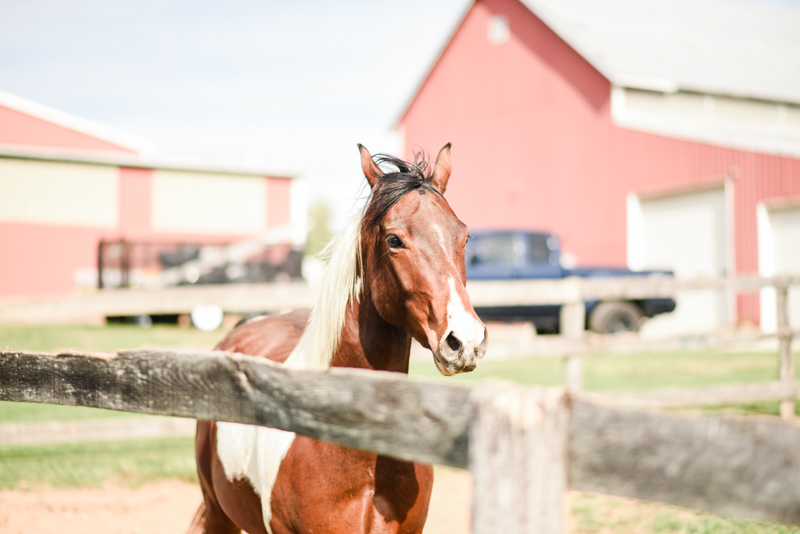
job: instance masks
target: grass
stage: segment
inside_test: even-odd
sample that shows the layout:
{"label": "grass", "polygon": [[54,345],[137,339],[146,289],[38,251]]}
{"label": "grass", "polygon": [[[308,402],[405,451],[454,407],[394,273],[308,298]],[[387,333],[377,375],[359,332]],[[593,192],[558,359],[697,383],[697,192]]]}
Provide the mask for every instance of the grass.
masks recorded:
{"label": "grass", "polygon": [[42,404],[7,402],[0,402],[0,423],[33,423],[53,421],[71,421],[91,419],[122,418],[152,417],[144,414],[138,414],[93,408]]}
{"label": "grass", "polygon": [[800,534],[800,528],[786,525],[734,518],[726,518],[666,505],[589,493],[572,494],[570,510],[574,527],[572,532],[576,534],[620,534],[639,533],[672,534]]}
{"label": "grass", "polygon": [[[619,391],[642,390],[667,387],[696,387],[718,384],[775,380],[778,375],[778,357],[774,352],[758,352],[714,350],[666,353],[637,353],[624,355],[599,354],[586,356],[583,360],[584,386],[587,391]],[[451,377],[442,377],[431,362],[412,361],[409,375],[457,383],[477,383],[488,378],[499,378],[527,385],[561,385],[563,377],[563,362],[557,358],[533,358],[524,359],[482,360],[475,372]]]}
{"label": "grass", "polygon": [[20,326],[0,325],[0,350],[16,350],[54,352],[61,350],[73,350],[115,352],[119,349],[129,349],[149,347],[174,348],[185,348],[211,350],[226,334],[222,329],[214,332],[203,332],[196,329],[164,325],[155,325],[148,330],[135,325],[38,325]]}
{"label": "grass", "polygon": [[[646,390],[675,387],[698,387],[736,383],[775,380],[778,375],[778,358],[774,352],[757,352],[718,350],[705,350],[668,353],[643,353],[624,355],[598,354],[585,357],[583,361],[584,377],[584,388],[588,391],[604,392]],[[482,360],[475,372],[445,378],[436,370],[432,362],[411,361],[409,374],[413,377],[471,385],[493,377],[527,385],[556,386],[563,384],[563,362],[557,358],[539,358],[534,357],[526,359]],[[778,416],[780,403],[776,401],[714,406],[686,407],[707,412],[733,414],[760,414]],[[800,358],[795,357],[796,374],[800,374]]]}
{"label": "grass", "polygon": [[0,446],[0,489],[27,489],[39,486],[65,487],[78,487],[97,486],[110,479],[132,487],[137,487],[149,481],[165,478],[176,478],[188,481],[196,481],[193,441],[191,437],[157,439],[30,445]]}

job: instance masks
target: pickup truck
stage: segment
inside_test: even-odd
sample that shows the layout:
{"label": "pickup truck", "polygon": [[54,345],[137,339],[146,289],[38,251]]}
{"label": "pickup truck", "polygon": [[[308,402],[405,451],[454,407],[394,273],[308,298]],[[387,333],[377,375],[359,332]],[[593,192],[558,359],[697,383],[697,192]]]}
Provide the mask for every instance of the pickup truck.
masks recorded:
{"label": "pickup truck", "polygon": [[[518,230],[495,231],[473,231],[467,244],[465,261],[467,280],[555,279],[573,276],[584,277],[599,277],[642,276],[652,274],[673,275],[668,271],[632,271],[622,268],[577,268],[569,269],[562,267],[559,239],[553,234]],[[612,333],[624,331],[638,331],[644,319],[675,310],[676,302],[668,297],[626,301],[586,301],[586,327],[598,333]],[[477,314],[485,321],[528,321],[533,323],[539,333],[557,333],[559,329],[560,305],[525,306],[475,307]]]}

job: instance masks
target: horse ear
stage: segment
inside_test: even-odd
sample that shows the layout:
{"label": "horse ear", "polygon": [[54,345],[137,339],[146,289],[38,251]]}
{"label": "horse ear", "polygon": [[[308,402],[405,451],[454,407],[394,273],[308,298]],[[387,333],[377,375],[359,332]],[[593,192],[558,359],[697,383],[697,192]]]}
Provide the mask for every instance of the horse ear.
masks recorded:
{"label": "horse ear", "polygon": [[358,144],[361,156],[361,160],[362,170],[371,188],[374,188],[380,177],[385,175],[374,161],[368,150],[363,145]]}
{"label": "horse ear", "polygon": [[442,148],[437,156],[435,163],[435,170],[432,180],[432,184],[441,194],[445,194],[446,187],[452,170],[452,166],[450,153],[451,149],[451,143],[448,143]]}

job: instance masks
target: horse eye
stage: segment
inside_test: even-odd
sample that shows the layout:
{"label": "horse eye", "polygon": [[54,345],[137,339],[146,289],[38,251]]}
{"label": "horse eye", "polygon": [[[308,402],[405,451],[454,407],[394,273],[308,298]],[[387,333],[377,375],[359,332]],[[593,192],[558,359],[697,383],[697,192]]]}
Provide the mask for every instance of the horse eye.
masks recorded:
{"label": "horse eye", "polygon": [[390,235],[387,239],[388,244],[392,248],[404,248],[404,245],[402,241],[395,235]]}

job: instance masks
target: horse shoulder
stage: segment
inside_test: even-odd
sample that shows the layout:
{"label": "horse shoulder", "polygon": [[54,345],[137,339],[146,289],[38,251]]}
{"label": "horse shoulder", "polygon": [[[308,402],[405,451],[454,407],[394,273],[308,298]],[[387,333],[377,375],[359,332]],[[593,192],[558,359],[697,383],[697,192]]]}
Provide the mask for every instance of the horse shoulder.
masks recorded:
{"label": "horse shoulder", "polygon": [[280,315],[261,318],[256,318],[241,324],[235,328],[217,345],[216,349],[231,352],[237,352],[253,356],[264,357],[282,364],[288,357],[298,342],[306,326],[310,311],[302,310]]}
{"label": "horse shoulder", "polygon": [[420,533],[425,523],[433,482],[433,471],[430,465],[404,461],[341,446],[297,435],[281,466],[271,495],[272,517],[271,525],[274,532],[379,533]]}

